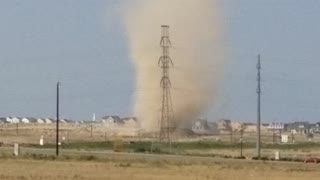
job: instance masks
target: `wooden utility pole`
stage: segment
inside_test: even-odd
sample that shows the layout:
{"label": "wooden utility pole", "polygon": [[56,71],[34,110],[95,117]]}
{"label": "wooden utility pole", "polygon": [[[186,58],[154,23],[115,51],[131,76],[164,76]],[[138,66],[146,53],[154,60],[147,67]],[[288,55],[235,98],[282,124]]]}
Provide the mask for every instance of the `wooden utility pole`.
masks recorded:
{"label": "wooden utility pole", "polygon": [[59,97],[60,93],[59,95],[60,91],[59,93],[60,89],[60,82],[58,82],[56,88],[56,94],[57,92],[56,97],[56,156],[59,156],[59,107],[60,103],[59,105],[60,101],[59,103],[60,100]]}

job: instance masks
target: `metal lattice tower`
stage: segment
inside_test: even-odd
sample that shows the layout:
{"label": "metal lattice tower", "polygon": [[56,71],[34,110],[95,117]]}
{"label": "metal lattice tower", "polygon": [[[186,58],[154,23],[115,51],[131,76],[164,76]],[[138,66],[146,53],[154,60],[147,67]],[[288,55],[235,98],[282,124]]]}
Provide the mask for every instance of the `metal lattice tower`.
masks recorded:
{"label": "metal lattice tower", "polygon": [[171,83],[169,74],[169,70],[173,65],[172,58],[171,60],[169,50],[171,46],[171,43],[169,37],[169,26],[165,25],[161,25],[162,31],[162,35],[160,43],[160,45],[162,48],[162,54],[160,58],[158,63],[160,66],[162,70],[162,77],[160,83],[160,85],[162,89],[162,97],[161,112],[161,116],[159,122],[160,129],[159,134],[159,140],[160,142],[164,142],[171,143],[172,133],[174,129],[174,120],[172,103],[171,98],[171,93],[170,91],[171,87]]}

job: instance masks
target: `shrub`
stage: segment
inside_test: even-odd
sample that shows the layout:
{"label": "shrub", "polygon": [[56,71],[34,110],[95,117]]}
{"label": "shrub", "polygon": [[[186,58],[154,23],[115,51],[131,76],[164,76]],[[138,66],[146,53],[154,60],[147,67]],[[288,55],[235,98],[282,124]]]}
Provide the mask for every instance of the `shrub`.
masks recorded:
{"label": "shrub", "polygon": [[235,159],[245,159],[245,156],[237,156],[235,157],[233,158]]}
{"label": "shrub", "polygon": [[138,148],[134,148],[134,152],[143,153],[147,152],[147,150],[143,147],[136,147]]}
{"label": "shrub", "polygon": [[88,155],[90,156],[80,156],[80,160],[83,160],[90,161],[98,159],[94,156],[92,155]]}

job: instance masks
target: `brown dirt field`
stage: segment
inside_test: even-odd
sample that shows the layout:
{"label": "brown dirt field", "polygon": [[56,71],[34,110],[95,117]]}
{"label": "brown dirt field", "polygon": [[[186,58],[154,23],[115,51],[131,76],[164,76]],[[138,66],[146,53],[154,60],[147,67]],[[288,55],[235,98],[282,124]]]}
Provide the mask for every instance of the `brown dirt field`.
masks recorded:
{"label": "brown dirt field", "polygon": [[[64,137],[67,142],[82,141],[99,141],[112,140],[118,136],[123,136],[135,140],[139,140],[145,138],[142,136],[135,136],[137,129],[125,127],[111,128],[106,127],[104,124],[68,124],[60,123],[60,132],[61,138]],[[44,137],[45,143],[55,143],[56,124],[32,124],[34,123],[27,124],[21,123],[19,124],[0,124],[0,142],[7,144],[18,143],[27,143],[38,144],[41,136]],[[221,142],[230,143],[230,142],[235,143],[239,142],[240,138],[239,132],[234,132],[231,137],[229,134],[224,134],[208,136],[180,137],[179,136],[179,140],[184,141],[189,141],[212,140],[214,141],[218,138]],[[262,132],[262,142],[267,143],[273,143],[273,136],[271,132]],[[256,142],[256,133],[245,133],[243,137],[245,142]],[[308,142],[305,135],[295,135],[295,139],[296,143],[303,143]],[[320,142],[320,135],[315,135],[313,139],[314,142]],[[275,142],[279,142],[279,137],[277,137]]]}
{"label": "brown dirt field", "polygon": [[248,180],[298,180],[302,179],[315,180],[320,178],[320,166],[315,164],[291,163],[260,162],[252,161],[226,160],[217,160],[210,162],[203,162],[195,161],[187,156],[184,161],[175,162],[170,160],[148,161],[112,161],[104,162],[82,161],[44,161],[40,160],[4,159],[0,160],[0,179],[4,180],[8,179],[13,180],[47,180],[62,179],[69,180],[73,179],[77,180],[81,179],[102,180],[110,179],[115,180],[200,180],[233,180],[237,179]]}

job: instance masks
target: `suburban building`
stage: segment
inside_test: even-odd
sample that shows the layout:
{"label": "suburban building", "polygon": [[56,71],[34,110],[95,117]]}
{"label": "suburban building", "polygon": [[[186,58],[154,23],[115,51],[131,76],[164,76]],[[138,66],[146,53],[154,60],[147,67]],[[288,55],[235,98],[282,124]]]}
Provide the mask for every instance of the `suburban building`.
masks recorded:
{"label": "suburban building", "polygon": [[101,121],[103,123],[108,127],[115,127],[121,125],[125,124],[124,123],[119,116],[104,116]]}
{"label": "suburban building", "polygon": [[123,126],[126,127],[131,127],[133,128],[138,127],[138,123],[137,118],[133,117],[124,117],[126,118],[121,118],[122,123],[123,121]]}
{"label": "suburban building", "polygon": [[50,124],[54,122],[52,119],[46,118],[45,121],[46,124]]}
{"label": "suburban building", "polygon": [[237,132],[239,132],[242,128],[242,123],[238,122],[236,122],[232,121],[231,123],[231,127],[232,131]]}
{"label": "suburban building", "polygon": [[29,119],[27,118],[21,118],[21,123],[30,123]]}
{"label": "suburban building", "polygon": [[222,119],[217,122],[218,126],[218,128],[219,132],[223,133],[224,132],[230,132],[232,127],[231,126],[231,120],[226,119]]}
{"label": "suburban building", "polygon": [[218,127],[217,123],[213,122],[208,122],[207,119],[196,119],[198,120],[194,121],[191,129],[195,134],[204,135],[209,135],[218,134],[219,132],[217,127]]}
{"label": "suburban building", "polygon": [[285,124],[284,123],[272,122],[273,123],[269,123],[268,128],[267,126],[268,131],[285,131]]}
{"label": "suburban building", "polygon": [[7,117],[6,120],[7,123],[20,123],[20,119],[16,117]]}
{"label": "suburban building", "polygon": [[41,124],[45,123],[45,120],[41,118],[38,118],[37,121],[38,124]]}
{"label": "suburban building", "polygon": [[289,131],[294,134],[306,134],[310,133],[310,123],[308,122],[296,122],[288,124],[288,131]]}
{"label": "suburban building", "polygon": [[244,132],[256,132],[257,131],[257,127],[255,123],[243,123],[244,128]]}
{"label": "suburban building", "polygon": [[315,134],[320,134],[320,122],[313,124],[310,125],[310,133]]}

